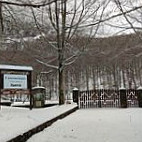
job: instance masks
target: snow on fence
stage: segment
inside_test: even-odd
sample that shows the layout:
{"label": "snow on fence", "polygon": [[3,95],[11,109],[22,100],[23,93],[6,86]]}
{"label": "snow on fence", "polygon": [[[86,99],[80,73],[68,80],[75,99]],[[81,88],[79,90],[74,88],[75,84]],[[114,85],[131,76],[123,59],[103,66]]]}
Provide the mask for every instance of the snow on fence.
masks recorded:
{"label": "snow on fence", "polygon": [[131,89],[125,90],[120,90],[116,89],[112,90],[106,89],[97,89],[99,90],[95,90],[81,91],[79,92],[78,101],[79,108],[94,108],[100,107],[98,108],[105,107],[121,107],[123,102],[122,103],[120,102],[121,100],[120,96],[124,95],[124,98],[126,98],[126,106],[124,103],[124,107],[137,107],[138,105],[138,95],[137,90],[129,90]]}

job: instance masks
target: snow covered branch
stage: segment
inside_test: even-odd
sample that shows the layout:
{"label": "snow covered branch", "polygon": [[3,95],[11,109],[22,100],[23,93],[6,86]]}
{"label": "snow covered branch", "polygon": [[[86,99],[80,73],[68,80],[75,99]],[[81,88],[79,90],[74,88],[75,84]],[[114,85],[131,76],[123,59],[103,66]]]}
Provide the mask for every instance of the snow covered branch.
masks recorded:
{"label": "snow covered branch", "polygon": [[51,65],[47,63],[41,61],[37,59],[36,60],[36,61],[46,66],[54,69],[58,69],[58,66]]}
{"label": "snow covered branch", "polygon": [[76,61],[76,59],[80,56],[82,52],[80,52],[78,53],[73,55],[66,59],[63,64],[64,64],[64,66],[70,65]]}

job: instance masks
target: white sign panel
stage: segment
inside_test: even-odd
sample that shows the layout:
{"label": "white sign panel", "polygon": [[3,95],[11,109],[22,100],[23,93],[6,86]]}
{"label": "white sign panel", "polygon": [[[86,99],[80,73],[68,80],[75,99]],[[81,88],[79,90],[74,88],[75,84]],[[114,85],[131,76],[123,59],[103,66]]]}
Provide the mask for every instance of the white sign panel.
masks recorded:
{"label": "white sign panel", "polygon": [[4,74],[4,89],[27,89],[27,75],[20,75],[8,74]]}

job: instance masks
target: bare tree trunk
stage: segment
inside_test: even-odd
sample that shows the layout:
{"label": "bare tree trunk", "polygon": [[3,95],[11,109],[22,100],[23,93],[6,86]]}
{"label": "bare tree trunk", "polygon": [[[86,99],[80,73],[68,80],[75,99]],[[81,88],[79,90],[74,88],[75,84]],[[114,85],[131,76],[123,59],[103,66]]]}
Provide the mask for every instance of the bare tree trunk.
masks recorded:
{"label": "bare tree trunk", "polygon": [[138,58],[135,63],[136,76],[138,77],[136,77],[139,82],[139,86],[138,87],[142,86],[141,71],[142,73],[141,68],[141,62],[140,58]]}
{"label": "bare tree trunk", "polygon": [[0,1],[0,20],[1,30],[1,34],[4,30],[3,20],[2,7],[2,3]]}
{"label": "bare tree trunk", "polygon": [[95,69],[96,68],[92,67],[92,71],[93,79],[93,88],[95,91],[96,87],[96,80]]}
{"label": "bare tree trunk", "polygon": [[123,83],[123,87],[126,88],[126,84],[125,75],[125,69],[123,67],[122,72],[122,77]]}
{"label": "bare tree trunk", "polygon": [[64,83],[63,78],[63,70],[59,71],[59,105],[60,105],[64,104],[65,100],[63,99],[65,98],[64,95],[64,86],[63,81]]}
{"label": "bare tree trunk", "polygon": [[86,81],[86,85],[88,91],[89,89],[89,73],[88,68],[87,66],[85,71]]}
{"label": "bare tree trunk", "polygon": [[114,86],[112,87],[118,88],[117,79],[117,74],[116,67],[117,66],[113,65],[113,73],[112,71],[114,82]]}

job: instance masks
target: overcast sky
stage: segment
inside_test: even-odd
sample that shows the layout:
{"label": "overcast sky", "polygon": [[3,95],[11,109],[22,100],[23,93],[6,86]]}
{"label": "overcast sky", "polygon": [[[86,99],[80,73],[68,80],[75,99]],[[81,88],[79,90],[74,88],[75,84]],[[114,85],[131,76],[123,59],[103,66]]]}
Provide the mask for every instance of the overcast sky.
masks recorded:
{"label": "overcast sky", "polygon": [[[97,33],[98,36],[109,36],[121,34],[126,33],[132,33],[135,31],[132,29],[130,29],[131,27],[123,16],[119,16],[121,17],[114,18],[101,24],[101,25]],[[99,5],[100,7],[98,13],[97,11],[97,15],[99,18],[101,14],[104,7],[104,14],[103,19],[107,18],[113,15],[120,13],[120,11],[118,7],[115,3],[114,0],[96,0],[96,1],[95,5],[91,8],[91,12],[92,11],[94,7],[94,11]],[[128,19],[132,24],[138,28],[142,28],[142,17],[142,13],[139,9],[139,11],[131,12],[129,15]],[[132,9],[134,7],[142,5],[142,0],[120,0],[121,3],[124,11]],[[27,18],[29,21],[29,17],[28,17],[31,11],[29,8],[25,8],[25,7],[20,8],[15,7],[19,16],[26,20]],[[4,1],[15,2],[26,2],[30,1],[35,3],[38,4],[42,2],[45,2],[45,0],[6,0]],[[74,0],[68,0],[69,3],[67,8],[70,10],[73,9],[74,5]],[[37,15],[40,13],[42,8],[38,8],[40,9],[33,9],[35,10]],[[93,19],[90,19],[86,21],[85,20],[86,24],[90,24],[92,20]],[[87,3],[87,1],[91,3],[94,0],[85,0]],[[45,18],[46,20],[47,18],[47,14],[44,14]],[[78,5],[80,3],[79,0],[77,1]],[[81,24],[84,25],[85,23]],[[91,4],[90,7],[92,6]],[[47,3],[47,0],[46,1]],[[30,16],[31,18],[31,15]],[[69,21],[69,18],[68,19]],[[96,19],[95,20],[96,22]]]}

